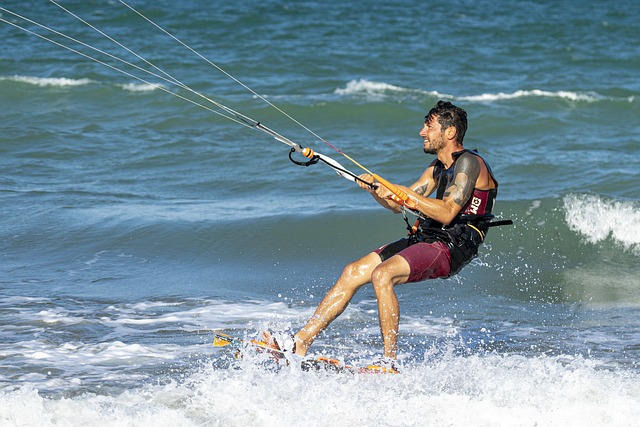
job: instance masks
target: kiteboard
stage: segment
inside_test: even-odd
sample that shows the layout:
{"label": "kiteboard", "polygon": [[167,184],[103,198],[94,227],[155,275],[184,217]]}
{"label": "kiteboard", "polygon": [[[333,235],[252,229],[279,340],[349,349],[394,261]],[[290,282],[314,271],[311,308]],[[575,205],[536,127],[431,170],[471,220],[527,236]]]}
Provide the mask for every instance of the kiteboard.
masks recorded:
{"label": "kiteboard", "polygon": [[[229,346],[235,350],[234,357],[241,360],[248,352],[250,353],[266,355],[269,362],[278,366],[288,366],[296,360],[287,356],[286,352],[272,346],[265,341],[252,339],[243,339],[222,333],[214,333],[213,347],[225,347]],[[338,359],[324,356],[318,356],[305,358],[300,361],[300,367],[302,371],[311,372],[317,372],[321,371],[337,373],[362,374],[397,374],[400,372],[393,367],[389,367],[372,364],[359,366],[348,364]]]}

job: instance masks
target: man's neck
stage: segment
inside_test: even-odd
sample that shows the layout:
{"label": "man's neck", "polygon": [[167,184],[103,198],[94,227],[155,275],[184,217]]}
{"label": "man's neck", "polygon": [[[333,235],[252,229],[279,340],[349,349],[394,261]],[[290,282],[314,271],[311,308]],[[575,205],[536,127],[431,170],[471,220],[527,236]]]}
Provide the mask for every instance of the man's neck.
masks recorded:
{"label": "man's neck", "polygon": [[451,143],[453,144],[448,144],[440,150],[437,154],[438,159],[443,163],[445,169],[447,169],[454,163],[453,153],[463,150],[465,148],[461,144],[455,143]]}

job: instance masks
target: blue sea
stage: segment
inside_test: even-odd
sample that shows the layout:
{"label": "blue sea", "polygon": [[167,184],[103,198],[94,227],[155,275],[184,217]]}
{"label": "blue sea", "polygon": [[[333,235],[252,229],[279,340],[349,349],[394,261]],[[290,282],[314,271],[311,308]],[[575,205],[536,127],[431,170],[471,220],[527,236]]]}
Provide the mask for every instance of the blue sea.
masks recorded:
{"label": "blue sea", "polygon": [[[636,0],[604,1],[535,0],[523,1],[266,1],[72,0],[68,1],[4,0],[0,6],[0,426],[282,426],[630,426],[640,420],[640,136],[640,4]],[[356,174],[363,171],[325,141],[392,182],[410,185],[434,158],[423,153],[419,133],[425,113],[441,98],[467,109],[470,121],[464,147],[477,149],[490,163],[501,186],[495,213],[515,225],[492,228],[478,258],[456,277],[397,287],[401,308],[399,347],[400,375],[341,375],[303,372],[296,366],[267,371],[252,357],[234,361],[232,349],[212,347],[214,331],[255,339],[261,330],[294,331],[302,326],[347,263],[406,233],[403,217],[381,209],[366,192],[322,164],[302,168],[288,161],[289,146],[234,119],[219,104],[257,121],[293,141],[335,159]],[[310,351],[360,365],[382,355],[374,291],[364,287],[343,315],[320,336]]]}

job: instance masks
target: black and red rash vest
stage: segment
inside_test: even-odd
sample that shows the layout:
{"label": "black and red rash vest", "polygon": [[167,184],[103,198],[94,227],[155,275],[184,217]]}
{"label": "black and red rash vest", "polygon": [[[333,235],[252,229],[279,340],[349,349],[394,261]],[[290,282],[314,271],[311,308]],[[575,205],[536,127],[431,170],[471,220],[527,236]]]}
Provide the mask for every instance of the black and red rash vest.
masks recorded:
{"label": "black and red rash vest", "polygon": [[433,177],[437,185],[436,199],[443,199],[446,189],[454,179],[455,162],[463,155],[470,155],[477,156],[484,162],[491,177],[495,183],[496,188],[488,190],[474,189],[471,196],[451,223],[446,226],[432,219],[422,219],[419,227],[420,241],[430,242],[435,241],[440,241],[446,244],[449,249],[451,262],[449,276],[456,274],[476,256],[486,234],[497,194],[498,183],[486,161],[474,151],[468,150],[462,150],[453,154],[454,162],[448,169],[444,169],[443,163],[437,160],[434,165]]}

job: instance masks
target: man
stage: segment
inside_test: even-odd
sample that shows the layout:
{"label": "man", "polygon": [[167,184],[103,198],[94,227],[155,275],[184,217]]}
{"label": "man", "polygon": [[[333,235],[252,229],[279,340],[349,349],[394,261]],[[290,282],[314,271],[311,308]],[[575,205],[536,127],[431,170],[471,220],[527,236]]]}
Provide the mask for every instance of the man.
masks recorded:
{"label": "man", "polygon": [[[381,363],[393,366],[396,358],[399,317],[399,306],[394,287],[401,284],[439,278],[446,278],[456,273],[475,257],[488,229],[498,184],[486,162],[477,153],[463,149],[463,141],[467,126],[467,112],[449,102],[440,101],[427,114],[420,135],[423,139],[425,153],[438,156],[411,187],[396,186],[408,196],[404,202],[383,185],[378,184],[370,174],[360,176],[362,189],[367,189],[380,205],[397,213],[408,207],[420,214],[420,218],[412,228],[409,236],[379,248],[345,267],[340,277],[321,302],[313,315],[302,329],[294,335],[289,347],[297,355],[304,356],[317,336],[344,311],[356,292],[365,284],[372,283],[377,300],[380,327],[384,344],[384,358]],[[377,184],[374,190],[365,183]],[[435,198],[427,197],[436,192]],[[275,343],[282,348],[284,343]]]}

